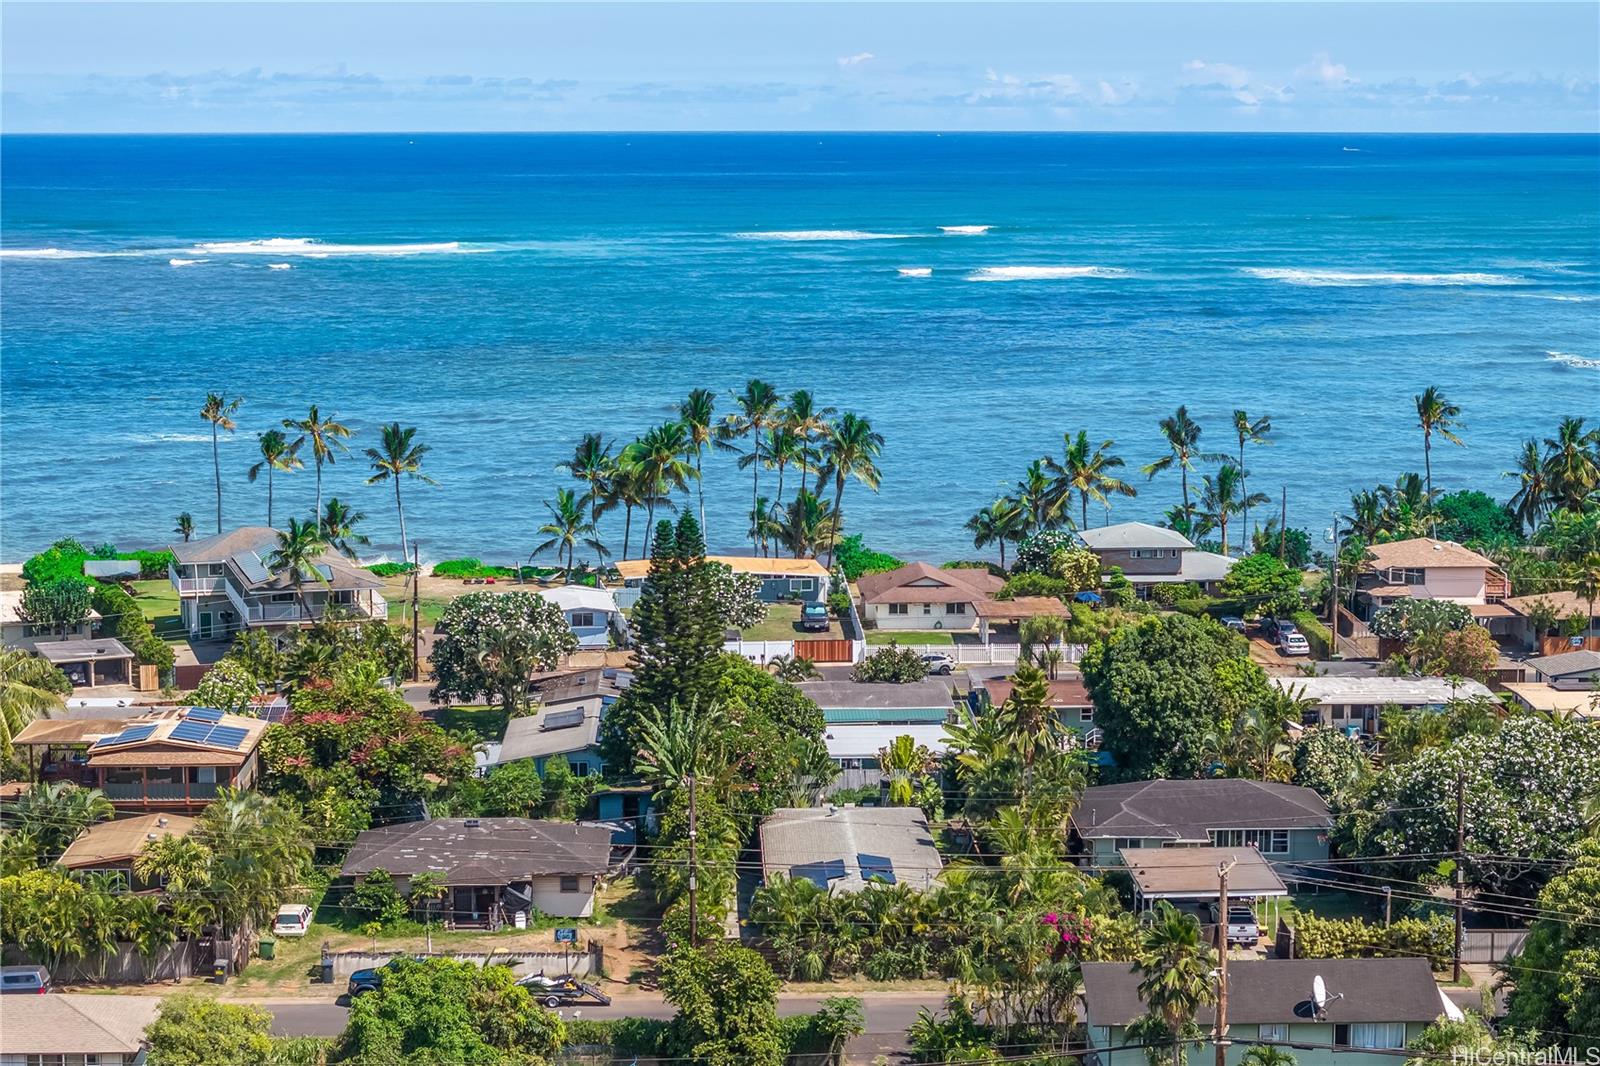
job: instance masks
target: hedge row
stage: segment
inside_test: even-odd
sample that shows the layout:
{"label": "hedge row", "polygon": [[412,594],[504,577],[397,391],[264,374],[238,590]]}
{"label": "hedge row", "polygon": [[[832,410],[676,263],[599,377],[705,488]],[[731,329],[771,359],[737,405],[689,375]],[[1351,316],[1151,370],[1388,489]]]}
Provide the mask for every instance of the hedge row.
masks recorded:
{"label": "hedge row", "polygon": [[1335,959],[1385,957],[1426,957],[1435,970],[1442,970],[1450,963],[1454,949],[1454,932],[1452,919],[1439,914],[1429,919],[1402,918],[1387,926],[1368,923],[1358,918],[1340,919],[1319,918],[1311,914],[1300,914],[1294,919],[1295,953],[1297,957]]}

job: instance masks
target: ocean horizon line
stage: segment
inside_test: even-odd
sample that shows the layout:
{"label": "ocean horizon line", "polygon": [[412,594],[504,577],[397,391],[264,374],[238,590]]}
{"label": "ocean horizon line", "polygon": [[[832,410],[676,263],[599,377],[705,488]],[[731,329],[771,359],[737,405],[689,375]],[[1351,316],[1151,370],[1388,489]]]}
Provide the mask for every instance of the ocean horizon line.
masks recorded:
{"label": "ocean horizon line", "polygon": [[1600,138],[1600,124],[1593,128],[1567,129],[1474,131],[1314,130],[1209,130],[1043,129],[984,130],[928,129],[705,129],[459,130],[435,129],[269,130],[235,130],[171,131],[151,130],[9,131],[0,129],[0,138],[90,138],[141,137],[183,139],[214,137],[339,137],[432,136],[469,137],[591,137],[630,136],[649,137],[736,136],[763,137],[800,136],[881,137],[885,136],[999,138],[1018,136],[1037,137],[1236,137],[1259,138],[1296,137],[1331,139],[1356,136],[1396,139],[1421,138],[1521,138],[1544,137]]}

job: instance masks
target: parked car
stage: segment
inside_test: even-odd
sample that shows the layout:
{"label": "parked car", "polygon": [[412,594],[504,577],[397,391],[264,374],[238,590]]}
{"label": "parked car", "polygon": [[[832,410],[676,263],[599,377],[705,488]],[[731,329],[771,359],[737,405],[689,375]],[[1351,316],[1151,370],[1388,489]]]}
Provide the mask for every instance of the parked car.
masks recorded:
{"label": "parked car", "polygon": [[1263,636],[1267,639],[1274,642],[1279,641],[1284,633],[1297,631],[1297,627],[1293,620],[1264,617],[1260,623]]}
{"label": "parked car", "polygon": [[1219,621],[1224,627],[1237,632],[1244,633],[1246,626],[1243,618],[1239,616],[1227,615],[1229,616],[1222,616]]}
{"label": "parked car", "polygon": [[1295,630],[1279,631],[1278,648],[1282,654],[1292,656],[1308,656],[1310,652],[1310,646],[1304,635]]}
{"label": "parked car", "polygon": [[303,904],[284,904],[278,909],[272,928],[272,934],[281,937],[295,937],[305,935],[312,920],[312,912],[310,907]]}
{"label": "parked car", "polygon": [[[1227,942],[1231,945],[1254,945],[1261,936],[1260,926],[1252,910],[1247,906],[1230,904],[1227,917]],[[1212,923],[1217,924],[1219,908],[1215,902],[1208,904],[1209,917]]]}
{"label": "parked car", "polygon": [[925,665],[927,674],[952,675],[956,664],[953,656],[943,653],[923,654],[922,659]]}
{"label": "parked car", "polygon": [[607,1006],[610,1002],[610,997],[591,984],[579,981],[570,976],[547,977],[541,973],[519,979],[517,983],[528,989],[535,1001],[548,1008],[552,1008],[577,1003],[593,1003]]}
{"label": "parked car", "polygon": [[825,604],[812,602],[804,605],[801,612],[801,626],[804,631],[823,632],[828,631],[831,625],[829,613]]}
{"label": "parked car", "polygon": [[0,994],[43,994],[51,990],[51,980],[49,971],[45,967],[16,965],[0,967]]}
{"label": "parked car", "polygon": [[349,977],[347,987],[348,994],[353,998],[362,994],[378,990],[381,986],[385,971],[395,968],[400,959],[389,960],[383,967],[356,970]]}

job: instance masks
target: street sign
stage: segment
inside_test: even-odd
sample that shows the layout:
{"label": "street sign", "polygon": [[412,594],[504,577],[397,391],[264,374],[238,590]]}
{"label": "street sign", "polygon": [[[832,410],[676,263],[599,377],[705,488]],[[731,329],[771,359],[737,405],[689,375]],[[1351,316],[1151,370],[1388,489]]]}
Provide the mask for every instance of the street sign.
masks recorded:
{"label": "street sign", "polygon": [[555,928],[554,933],[556,943],[570,943],[575,944],[577,940],[577,928]]}

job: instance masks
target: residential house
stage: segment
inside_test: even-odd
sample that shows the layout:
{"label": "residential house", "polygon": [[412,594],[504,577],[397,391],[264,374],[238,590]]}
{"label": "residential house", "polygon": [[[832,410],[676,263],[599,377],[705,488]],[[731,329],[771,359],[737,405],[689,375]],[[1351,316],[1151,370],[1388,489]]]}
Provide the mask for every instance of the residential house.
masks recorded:
{"label": "residential house", "polygon": [[486,767],[527,759],[533,759],[536,770],[542,778],[551,758],[564,757],[576,776],[598,775],[604,769],[598,746],[598,731],[605,712],[621,694],[610,671],[591,667],[585,670],[556,673],[534,679],[529,693],[538,706],[538,714],[510,720],[500,743],[488,745],[481,763]]}
{"label": "residential house", "polygon": [[1234,563],[1230,557],[1198,549],[1187,537],[1175,530],[1139,522],[1129,522],[1081,530],[1076,534],[1078,542],[1099,557],[1103,571],[1119,567],[1140,599],[1147,599],[1154,585],[1192,583],[1208,594],[1214,594]]}
{"label": "residential house", "polygon": [[133,864],[149,844],[170,836],[182,838],[194,830],[196,819],[180,815],[152,813],[96,823],[82,831],[57,860],[57,865],[74,872],[108,874],[114,875],[129,889],[139,891],[160,886],[146,883],[133,872]]}
{"label": "residential house", "polygon": [[1542,682],[1512,682],[1501,686],[1520,705],[1528,709],[1559,717],[1577,718],[1592,722],[1600,721],[1600,688],[1564,688]]}
{"label": "residential house", "polygon": [[948,749],[944,724],[916,723],[889,725],[828,725],[822,737],[830,759],[840,771],[830,787],[830,793],[850,789],[879,786],[884,779],[879,753],[901,736],[910,736],[914,744],[940,754]]}
{"label": "residential house", "polygon": [[93,688],[104,685],[118,685],[131,686],[135,684],[135,653],[119,640],[108,637],[37,642],[35,652],[60,670],[75,687]]}
{"label": "residential house", "polygon": [[180,598],[180,612],[185,629],[193,639],[228,639],[245,628],[287,629],[307,625],[332,613],[381,620],[388,616],[380,579],[335,553],[324,553],[316,563],[317,575],[306,575],[299,595],[288,571],[272,572],[266,563],[279,543],[276,529],[257,525],[170,546],[175,560],[168,574]]}
{"label": "residential house", "polygon": [[1555,687],[1566,689],[1591,689],[1600,682],[1600,651],[1576,650],[1553,655],[1530,658],[1523,662],[1524,667],[1532,676],[1532,680],[1542,681]]}
{"label": "residential house", "polygon": [[780,808],[762,821],[759,832],[764,878],[769,885],[778,876],[807,879],[833,894],[860,891],[872,880],[924,889],[932,885],[943,866],[924,813],[918,807],[827,807],[817,808]]}
{"label": "residential house", "polygon": [[627,623],[618,606],[611,590],[570,584],[537,591],[538,596],[557,605],[562,611],[582,649],[604,649],[625,644],[627,636]]}
{"label": "residential house", "polygon": [[[726,565],[735,573],[753,574],[761,578],[760,599],[769,603],[789,601],[806,602],[824,602],[829,594],[829,576],[825,567],[815,559],[796,559],[715,555],[706,557],[707,561]],[[622,577],[623,589],[616,592],[616,602],[626,609],[636,602],[649,573],[650,559],[633,559],[611,564]]]}
{"label": "residential house", "polygon": [[263,721],[204,707],[161,709],[136,718],[40,720],[29,724],[15,737],[15,745],[54,754],[71,773],[45,774],[101,789],[120,811],[193,813],[211,802],[221,788],[251,788],[259,775],[258,745],[268,725]]}
{"label": "residential house", "polygon": [[862,602],[862,622],[882,630],[945,630],[965,632],[977,629],[979,624],[978,605],[992,602],[1005,581],[984,569],[944,569],[921,562],[914,562],[890,571],[863,575],[856,581]]}
{"label": "residential house", "polygon": [[86,640],[90,638],[93,624],[101,620],[100,614],[91,609],[83,622],[61,629],[33,625],[24,618],[22,611],[23,592],[19,590],[0,590],[0,642],[4,647],[35,651],[39,643],[69,640]]}
{"label": "residential house", "polygon": [[1134,883],[1135,911],[1147,910],[1165,901],[1184,911],[1193,913],[1204,922],[1210,921],[1205,909],[1219,896],[1219,868],[1229,866],[1228,885],[1230,901],[1254,904],[1261,900],[1287,897],[1288,891],[1277,870],[1254,846],[1214,847],[1123,848],[1120,857]]}
{"label": "residential house", "polygon": [[1322,861],[1329,857],[1328,835],[1333,822],[1326,803],[1312,788],[1238,778],[1212,778],[1191,780],[1157,780],[1096,786],[1085,789],[1071,817],[1070,844],[1082,864],[1100,868],[1121,865],[1123,851],[1144,848],[1199,847],[1253,847],[1274,864]]}
{"label": "residential house", "polygon": [[408,890],[412,877],[429,872],[442,875],[447,892],[441,908],[447,927],[496,929],[513,921],[516,912],[537,912],[556,917],[589,917],[593,912],[596,886],[609,867],[612,832],[608,827],[518,818],[447,818],[390,825],[361,832],[341,868],[341,877],[356,880],[379,868],[391,874],[402,893]]}
{"label": "residential house", "polygon": [[1422,676],[1344,676],[1284,677],[1272,676],[1267,680],[1285,694],[1311,704],[1303,712],[1301,725],[1322,725],[1356,735],[1375,736],[1381,731],[1381,713],[1385,706],[1440,711],[1451,702],[1469,699],[1495,700],[1493,692],[1481,683],[1472,680]]}
{"label": "residential house", "polygon": [[0,1066],[143,1066],[147,1059],[146,1028],[155,1020],[162,1000],[157,996],[105,995],[74,993],[54,993],[47,995],[7,996],[4,1008],[4,1024],[0,1026]]}
{"label": "residential house", "polygon": [[[1290,1051],[1298,1066],[1393,1066],[1405,1048],[1440,1016],[1458,1020],[1463,1016],[1435,983],[1427,959],[1406,957],[1341,959],[1232,959],[1229,965],[1228,1033],[1233,1042],[1226,1050],[1226,1063],[1237,1066],[1251,1047],[1260,1043]],[[1142,976],[1130,963],[1083,963],[1082,968],[1083,1002],[1092,1066],[1147,1066],[1147,1051],[1128,1028],[1151,1013],[1138,992]],[[1202,1006],[1193,1020],[1207,1033],[1216,1023],[1212,1006]],[[1312,1000],[1314,982],[1320,976],[1329,998],[1321,1011]]]}
{"label": "residential house", "polygon": [[814,681],[798,683],[797,688],[820,707],[828,724],[888,724],[943,723],[951,717],[953,710],[952,692],[948,681],[928,678],[904,684],[883,682],[831,681]]}
{"label": "residential house", "polygon": [[1510,593],[1509,581],[1490,559],[1457,543],[1429,538],[1417,538],[1368,546],[1366,559],[1356,579],[1356,599],[1360,615],[1369,620],[1378,609],[1405,598],[1447,600],[1468,606],[1476,620],[1499,640],[1509,640],[1524,627],[1520,617],[1502,602]]}
{"label": "residential house", "polygon": [[[1546,655],[1572,650],[1600,651],[1600,612],[1600,608],[1572,591],[1558,590],[1552,592],[1506,598],[1502,602],[1518,619],[1512,635],[1522,646]],[[1557,631],[1536,632],[1533,616],[1541,605],[1553,613],[1557,621]],[[1574,617],[1587,619],[1587,625],[1575,634],[1568,636],[1563,624]]]}
{"label": "residential house", "polygon": [[[1048,680],[1047,702],[1060,725],[1077,733],[1088,745],[1098,744],[1099,733],[1094,724],[1094,705],[1081,675],[1074,673]],[[1015,686],[1010,677],[990,678],[971,675],[968,701],[976,713],[985,698],[991,706],[998,707],[1010,698]]]}

